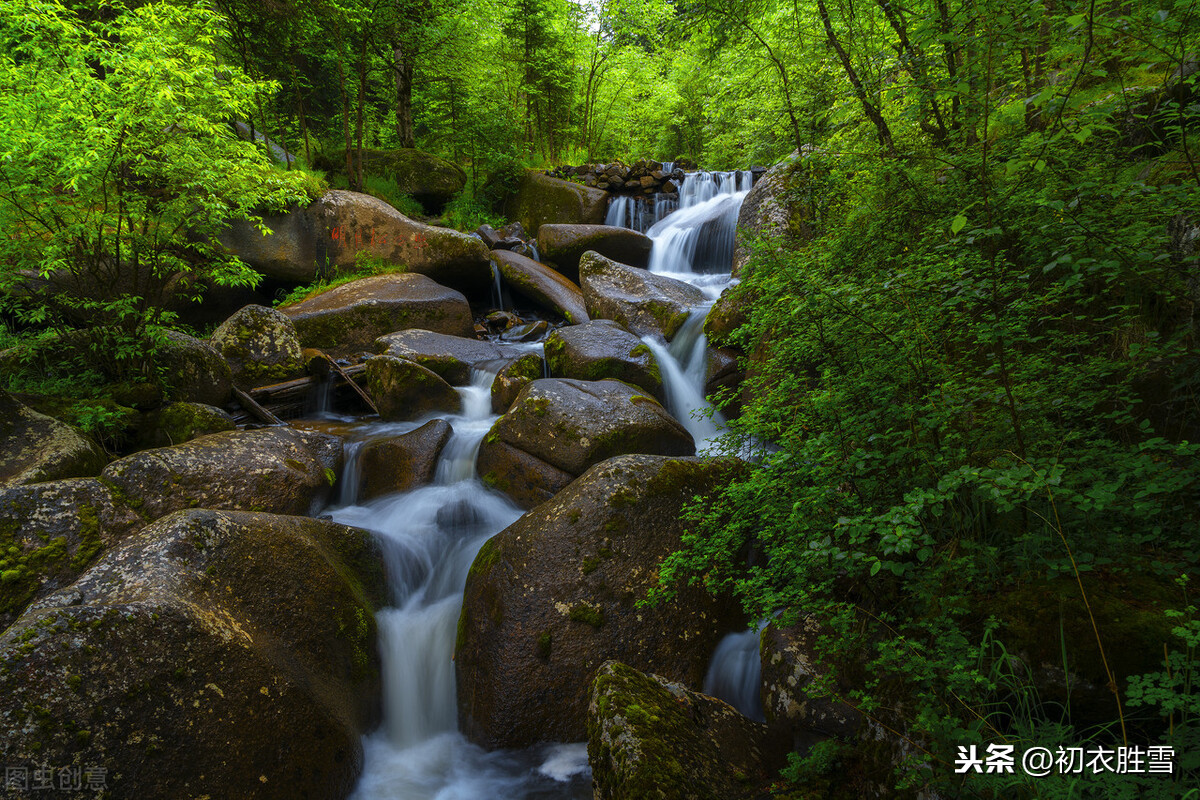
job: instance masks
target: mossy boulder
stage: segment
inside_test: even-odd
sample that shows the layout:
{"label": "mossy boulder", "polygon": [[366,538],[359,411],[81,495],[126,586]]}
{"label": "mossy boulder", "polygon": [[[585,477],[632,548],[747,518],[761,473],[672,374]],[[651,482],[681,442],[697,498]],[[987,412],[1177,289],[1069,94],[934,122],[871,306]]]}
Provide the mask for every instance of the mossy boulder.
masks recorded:
{"label": "mossy boulder", "polygon": [[707,301],[701,290],[687,283],[616,262],[590,250],[580,260],[580,282],[588,312],[592,319],[608,319],[616,321],[637,336],[654,335],[670,341],[693,311]]}
{"label": "mossy boulder", "polygon": [[434,372],[412,361],[385,355],[369,357],[366,361],[366,374],[369,392],[384,420],[412,420],[429,413],[442,412],[456,413],[461,410],[461,398],[455,389]]}
{"label": "mossy boulder", "polygon": [[221,407],[229,400],[233,384],[232,373],[229,365],[222,356],[211,344],[178,331],[170,330],[165,332],[165,339],[161,344],[155,360],[162,373],[168,401],[180,401],[202,403]]}
{"label": "mossy boulder", "polygon": [[174,402],[145,415],[139,431],[139,442],[146,447],[166,447],[185,442],[212,433],[234,430],[236,426],[232,417],[222,409],[200,403]]}
{"label": "mossy boulder", "polygon": [[[367,148],[362,151],[362,165],[365,174],[382,176],[394,182],[398,191],[417,200],[428,213],[440,213],[447,202],[462,190],[466,183],[466,175],[460,167],[435,155],[413,148],[403,148],[384,150]],[[315,161],[314,166],[332,173],[344,174],[346,166],[345,151],[339,150]],[[351,151],[352,168],[358,168],[357,151]]]}
{"label": "mossy boulder", "polygon": [[32,410],[0,388],[0,488],[74,477],[84,477],[98,474],[108,461],[105,451],[94,441],[79,430],[58,420]]}
{"label": "mossy boulder", "polygon": [[579,325],[561,328],[550,335],[544,343],[545,357],[552,377],[569,378],[594,381],[609,378],[620,380],[640,387],[661,401],[665,398],[660,368],[649,347],[618,324],[609,320],[593,320]]}
{"label": "mossy boulder", "polygon": [[605,191],[548,176],[537,170],[527,170],[522,177],[517,192],[504,201],[503,212],[506,217],[520,222],[524,229],[534,236],[538,235],[540,227],[546,223],[603,224],[606,215],[608,195]]}
{"label": "mossy boulder", "polygon": [[363,444],[359,455],[360,461],[358,500],[365,501],[386,493],[409,491],[432,482],[435,475],[438,459],[452,433],[451,426],[444,420],[436,418],[416,429],[398,436],[371,440]]}
{"label": "mossy boulder", "polygon": [[586,736],[589,686],[596,670],[611,657],[698,688],[703,680],[708,660],[723,634],[746,623],[732,598],[715,598],[701,587],[680,587],[676,598],[647,609],[636,605],[657,582],[661,559],[681,546],[683,506],[727,481],[738,467],[731,461],[634,455],[614,458],[595,466],[556,495],[489,540],[479,552],[467,578],[455,657],[460,728],[471,740],[487,748],[523,747],[542,741],[580,741]]}
{"label": "mossy boulder", "polygon": [[703,330],[711,347],[729,346],[732,333],[748,321],[748,299],[744,290],[739,285],[725,290],[709,310],[705,318]]}
{"label": "mossy boulder", "polygon": [[542,356],[535,353],[527,353],[501,368],[491,386],[492,408],[494,413],[505,415],[522,389],[531,381],[545,377],[546,367]]}
{"label": "mossy boulder", "polygon": [[267,276],[303,284],[318,278],[355,272],[363,258],[389,263],[465,292],[487,292],[493,283],[485,245],[478,238],[449,229],[427,225],[410,219],[386,203],[369,195],[343,190],[331,190],[305,208],[296,208],[285,214],[264,216],[264,222],[273,233],[266,236],[247,221],[233,221],[218,239],[223,247]]}
{"label": "mossy boulder", "polygon": [[525,385],[506,414],[498,419],[480,446],[476,467],[484,482],[506,493],[523,507],[531,507],[530,499],[542,500],[559,487],[525,483],[532,477],[546,472],[531,473],[521,470],[523,459],[515,458],[514,450],[528,455],[569,476],[578,476],[594,464],[625,453],[685,456],[695,454],[693,437],[654,399],[631,385],[616,380],[584,381],[565,379],[537,379]]}
{"label": "mossy boulder", "polygon": [[588,748],[595,800],[728,800],[757,797],[782,764],[781,748],[771,740],[766,726],[747,719],[723,701],[688,690],[685,686],[656,675],[649,675],[613,660],[600,667],[592,683],[588,714]]}
{"label": "mossy boulder", "polygon": [[95,478],[78,478],[0,489],[0,631],[8,627],[30,602],[71,583],[105,550],[146,524],[146,520]]}
{"label": "mossy boulder", "polygon": [[369,350],[380,336],[405,329],[417,328],[457,336],[474,337],[474,327],[469,305],[461,293],[438,284],[425,276],[413,274],[385,274],[365,278],[341,285],[281,309],[294,322],[302,346],[336,353]]}
{"label": "mossy boulder", "polygon": [[259,511],[296,515],[308,514],[325,500],[342,462],[342,443],[337,437],[285,428],[219,432],[178,445],[139,452],[111,463],[99,477],[121,499],[149,519],[156,519],[170,512],[189,507]]}
{"label": "mossy boulder", "polygon": [[0,637],[0,760],[31,769],[44,764],[104,769],[108,788],[121,797],[219,797],[264,798],[345,797],[351,790],[362,766],[361,737],[379,718],[379,674],[373,606],[383,598],[378,550],[367,532],[328,522],[275,515],[191,510],[163,519],[117,546],[71,587],[41,600]]}
{"label": "mossy boulder", "polygon": [[434,372],[453,385],[465,385],[470,382],[472,370],[478,368],[498,368],[501,364],[513,361],[528,350],[513,346],[423,330],[405,330],[377,338],[374,346],[377,353],[412,361]]}
{"label": "mossy boulder", "polygon": [[736,228],[732,274],[738,278],[751,255],[751,242],[762,239],[772,239],[776,246],[797,247],[807,243],[815,233],[809,204],[795,201],[794,196],[809,181],[812,170],[820,168],[816,165],[817,151],[805,152],[802,158],[798,151],[769,169],[754,185],[741,205]]}
{"label": "mossy boulder", "polygon": [[578,280],[580,259],[585,252],[594,251],[617,262],[635,267],[644,268],[648,266],[653,243],[647,236],[635,230],[607,225],[558,224],[544,224],[537,233],[538,249],[542,258],[551,263],[564,275],[573,280]]}
{"label": "mossy boulder", "polygon": [[539,262],[522,255],[506,250],[493,250],[490,255],[508,287],[543,308],[560,315],[571,324],[577,324],[589,320],[582,292],[577,284],[559,272]]}
{"label": "mossy boulder", "polygon": [[234,382],[243,387],[253,387],[277,382],[304,375],[304,366],[298,334],[290,317],[278,310],[258,305],[248,305],[237,311],[217,328],[209,339],[211,343],[229,363]]}

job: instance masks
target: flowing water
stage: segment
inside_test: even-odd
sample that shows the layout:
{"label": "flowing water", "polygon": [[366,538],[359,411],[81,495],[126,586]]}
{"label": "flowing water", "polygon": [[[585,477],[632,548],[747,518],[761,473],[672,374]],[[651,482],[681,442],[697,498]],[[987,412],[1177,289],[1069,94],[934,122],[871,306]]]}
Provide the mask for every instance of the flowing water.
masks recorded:
{"label": "flowing water", "polygon": [[[460,388],[464,412],[446,417],[454,431],[442,453],[433,485],[359,504],[354,497],[343,497],[343,505],[331,511],[334,520],[374,531],[382,544],[389,578],[390,606],[376,613],[384,680],[383,726],[364,741],[365,771],[352,797],[358,800],[475,800],[591,797],[585,744],[553,744],[518,752],[486,752],[458,734],[453,657],[455,634],[467,572],[482,543],[518,518],[522,512],[505,498],[486,489],[475,474],[474,461],[479,444],[496,417],[491,414],[490,389],[495,373],[476,371],[470,386]],[[414,428],[426,420],[400,425],[370,423],[357,433],[367,438]],[[345,476],[355,475],[357,449],[350,446]]]}
{"label": "flowing water", "polygon": [[[340,505],[330,511],[335,520],[374,531],[381,543],[389,577],[390,606],[377,613],[384,688],[383,726],[364,740],[365,768],[352,800],[569,800],[592,797],[585,743],[547,744],[520,751],[483,751],[458,733],[453,655],[456,629],[467,573],[478,550],[487,539],[520,517],[521,510],[479,482],[474,463],[480,442],[497,417],[491,413],[490,388],[495,372],[476,370],[470,386],[458,388],[463,400],[462,414],[442,415],[454,430],[440,457],[433,485],[360,503],[356,497],[361,441],[413,430],[430,418],[404,423],[364,423],[348,443]],[[749,173],[695,173],[684,179],[676,211],[667,203],[647,205],[651,212],[641,220],[653,239],[652,269],[698,285],[714,300],[728,283],[737,210],[749,187]],[[718,436],[723,420],[709,409],[703,393],[708,353],[701,325],[710,304],[696,308],[670,345],[647,338],[663,372],[670,411],[687,427],[701,448]],[[757,698],[757,635],[750,631],[725,637],[713,658],[705,688],[754,718],[762,718]],[[627,206],[624,221],[629,228],[632,216]],[[710,267],[723,258],[723,272]]]}

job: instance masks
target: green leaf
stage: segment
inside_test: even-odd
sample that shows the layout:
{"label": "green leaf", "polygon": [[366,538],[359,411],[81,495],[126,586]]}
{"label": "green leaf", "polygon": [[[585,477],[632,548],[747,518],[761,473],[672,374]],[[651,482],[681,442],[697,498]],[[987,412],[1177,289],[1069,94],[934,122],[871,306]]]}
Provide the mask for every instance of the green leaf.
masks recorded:
{"label": "green leaf", "polygon": [[959,214],[952,220],[950,228],[952,233],[955,234],[959,233],[967,224],[967,219],[965,215]]}

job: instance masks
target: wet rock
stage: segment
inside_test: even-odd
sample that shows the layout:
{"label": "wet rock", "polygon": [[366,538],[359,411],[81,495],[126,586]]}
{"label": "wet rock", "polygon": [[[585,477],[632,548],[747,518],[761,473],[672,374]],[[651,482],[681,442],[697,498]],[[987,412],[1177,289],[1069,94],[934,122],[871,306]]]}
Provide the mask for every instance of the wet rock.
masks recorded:
{"label": "wet rock", "polygon": [[450,423],[437,418],[414,430],[391,438],[373,440],[363,444],[360,456],[360,477],[358,499],[364,501],[387,493],[408,491],[433,482],[440,453],[452,434]]}
{"label": "wet rock", "polygon": [[604,220],[608,196],[606,192],[567,181],[546,176],[535,170],[528,170],[523,175],[517,192],[505,201],[503,210],[506,217],[520,222],[525,230],[537,235],[541,226],[545,223],[601,224]]}
{"label": "wet rock", "polygon": [[148,519],[156,519],[178,509],[191,507],[261,511],[298,515],[307,514],[324,501],[342,462],[342,444],[336,437],[284,428],[220,432],[174,446],[139,452],[111,463],[100,475],[101,482],[112,489],[115,495]]}
{"label": "wet rock", "polygon": [[707,367],[705,389],[705,397],[730,398],[730,403],[722,406],[722,413],[736,416],[741,410],[741,388],[745,379],[745,371],[741,366],[742,356],[740,351],[723,348],[709,348],[707,352]]}
{"label": "wet rock", "polygon": [[506,413],[522,389],[531,381],[545,377],[545,366],[542,356],[536,353],[528,353],[503,367],[498,373],[492,384],[491,391],[493,413],[502,414]]}
{"label": "wet rock", "polygon": [[367,532],[319,520],[193,509],[170,516],[120,544],[68,589],[43,599],[0,637],[0,757],[8,766],[102,768],[107,786],[119,796],[285,798],[347,796],[362,766],[361,737],[378,719],[378,662],[372,604],[383,599],[379,555]]}
{"label": "wet rock", "polygon": [[630,266],[644,268],[648,265],[652,243],[646,235],[630,229],[605,225],[546,224],[538,231],[538,246],[544,260],[553,264],[560,272],[571,280],[579,281],[579,260],[586,251],[594,251],[617,262]]}
{"label": "wet rock", "polygon": [[266,237],[246,221],[233,222],[219,238],[220,244],[268,277],[305,284],[319,277],[353,272],[363,256],[402,266],[409,272],[424,275],[439,283],[466,292],[486,292],[491,283],[486,246],[476,237],[449,229],[431,226],[410,219],[382,201],[367,194],[332,189],[308,206],[282,215],[266,215],[263,222],[274,232]]}
{"label": "wet rock", "polygon": [[232,417],[222,409],[199,403],[176,402],[167,405],[145,416],[139,431],[139,443],[146,447],[167,447],[189,441],[211,433],[234,430],[236,426]]}
{"label": "wet rock", "polygon": [[669,341],[678,331],[694,308],[704,303],[706,298],[701,290],[686,283],[619,263],[594,252],[587,252],[580,261],[580,283],[590,317],[615,320],[637,336],[656,335]]}
{"label": "wet rock", "polygon": [[217,406],[223,406],[230,396],[232,387],[232,375],[229,365],[217,350],[208,343],[174,330],[167,330],[157,354],[156,363],[162,371],[168,400],[194,402]]}
{"label": "wet rock", "polygon": [[281,309],[294,322],[302,345],[336,352],[345,352],[369,349],[378,337],[400,330],[416,328],[452,335],[470,337],[474,335],[473,320],[466,298],[458,292],[440,285],[419,274],[385,274],[361,279],[332,289]]}
{"label": "wet rock", "polygon": [[525,386],[505,414],[494,425],[481,444],[478,457],[478,471],[485,483],[503,492],[526,508],[547,498],[562,485],[540,485],[528,465],[515,459],[509,447],[531,456],[560,472],[573,477],[582,474],[588,467],[617,455],[628,453],[686,456],[696,452],[691,435],[653,398],[627,384],[615,380],[585,381],[565,379],[538,379]]}
{"label": "wet rock", "polygon": [[739,212],[736,231],[732,275],[738,277],[751,256],[751,240],[763,238],[781,239],[781,244],[793,246],[807,242],[814,234],[807,204],[794,202],[790,195],[806,181],[806,164],[815,153],[806,153],[803,159],[797,150],[788,158],[770,168],[757,180],[744,200]]}
{"label": "wet rock", "polygon": [[[817,680],[827,678],[827,668],[821,666],[821,655],[816,642],[822,631],[818,621],[807,615],[793,625],[783,628],[773,622],[765,628],[760,637],[760,652],[762,667],[762,695],[764,711],[769,725],[774,729],[799,738],[812,732],[852,740],[861,728],[865,718],[856,710],[833,694],[809,698],[804,689]],[[845,696],[849,689],[842,684],[840,693]]]}
{"label": "wet rock", "polygon": [[56,419],[33,411],[0,388],[0,488],[73,477],[83,477],[98,474],[108,460],[104,450],[81,431]]}
{"label": "wet rock", "polygon": [[494,367],[519,357],[524,351],[487,341],[443,334],[425,330],[408,330],[382,336],[375,341],[374,349],[378,353],[411,361],[434,372],[453,385],[465,385],[470,382],[472,369]]}
{"label": "wet rock", "polygon": [[426,414],[442,411],[456,414],[461,409],[461,396],[436,373],[412,361],[391,356],[371,356],[365,361],[368,390],[376,405],[382,418],[386,420],[411,420]]}
{"label": "wet rock", "polygon": [[553,377],[595,381],[610,378],[627,382],[641,387],[661,401],[664,397],[662,377],[656,360],[649,347],[618,324],[609,320],[596,320],[557,330],[547,338],[544,347],[546,360]]}
{"label": "wet rock", "polygon": [[304,375],[304,366],[300,343],[295,326],[290,318],[279,310],[257,305],[247,305],[219,325],[210,338],[210,342],[229,364],[235,384],[246,388],[278,382]]}
{"label": "wet rock", "polygon": [[146,524],[146,520],[114,495],[113,491],[94,478],[78,478],[0,489],[0,630],[7,628],[31,601],[68,585],[103,551]]}
{"label": "wet rock", "polygon": [[745,624],[735,602],[715,599],[700,587],[680,587],[676,598],[650,609],[635,605],[657,581],[660,560],[681,546],[683,505],[728,480],[736,466],[733,462],[630,454],[599,463],[550,499],[489,540],[478,554],[467,579],[455,653],[460,729],[473,741],[487,748],[523,747],[542,741],[577,741],[586,737],[588,689],[596,670],[608,659],[619,659],[639,669],[650,669],[694,688],[702,683],[709,656],[724,633]]}
{"label": "wet rock", "polygon": [[549,324],[542,319],[534,322],[526,323],[509,329],[501,335],[501,341],[511,343],[529,343],[536,342],[543,338],[549,330]]}
{"label": "wet rock", "polygon": [[724,291],[711,308],[705,318],[703,330],[710,346],[721,347],[731,344],[730,338],[734,331],[748,322],[748,299],[745,291],[736,286]]}
{"label": "wet rock", "polygon": [[588,715],[588,749],[596,800],[728,800],[754,797],[782,764],[784,753],[771,739],[766,726],[747,719],[723,701],[691,691],[680,684],[655,675],[646,674],[616,661],[608,661],[601,667],[592,683]]}
{"label": "wet rock", "polygon": [[545,265],[524,256],[501,250],[492,252],[492,258],[500,271],[507,286],[544,308],[560,315],[573,325],[589,320],[582,292],[576,284],[558,272]]}

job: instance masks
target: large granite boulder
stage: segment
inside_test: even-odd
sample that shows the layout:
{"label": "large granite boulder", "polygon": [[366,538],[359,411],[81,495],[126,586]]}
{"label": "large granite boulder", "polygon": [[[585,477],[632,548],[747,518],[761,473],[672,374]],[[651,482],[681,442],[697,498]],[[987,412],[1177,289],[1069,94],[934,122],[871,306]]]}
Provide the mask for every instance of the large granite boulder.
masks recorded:
{"label": "large granite boulder", "polygon": [[244,221],[233,221],[218,239],[222,246],[267,276],[306,284],[318,277],[355,272],[361,256],[403,266],[408,272],[426,275],[437,282],[465,292],[487,292],[492,282],[486,247],[478,238],[449,229],[431,226],[409,219],[391,206],[369,195],[343,190],[331,190],[305,208],[278,215],[266,215],[263,222],[273,232],[265,237],[254,225]]}
{"label": "large granite boulder", "polygon": [[649,347],[618,324],[609,320],[594,320],[579,325],[561,328],[550,335],[544,343],[545,357],[552,377],[595,381],[610,378],[620,380],[641,387],[661,401],[664,399],[663,382],[658,363]]}
{"label": "large granite boulder", "polygon": [[66,478],[97,475],[108,461],[105,451],[81,431],[56,419],[33,411],[0,388],[0,488]]}
{"label": "large granite boulder", "polygon": [[294,322],[302,346],[337,352],[368,350],[379,336],[403,329],[418,328],[457,336],[474,337],[474,327],[469,305],[462,294],[418,274],[386,274],[360,279],[331,289],[281,309]]}
{"label": "large granite boulder", "polygon": [[373,607],[384,598],[378,549],[365,531],[313,519],[191,509],[161,520],[113,549],[73,586],[41,600],[0,637],[0,760],[11,767],[25,767],[30,775],[41,765],[98,771],[114,797],[326,798],[347,796],[362,766],[361,737],[379,718],[379,670]]}
{"label": "large granite boulder", "polygon": [[551,263],[568,278],[578,281],[580,259],[585,252],[594,251],[617,262],[630,266],[644,268],[648,266],[653,243],[647,236],[635,230],[607,225],[544,224],[538,232],[538,250],[543,259]]}
{"label": "large granite boulder", "polygon": [[656,675],[649,675],[614,660],[602,665],[592,684],[588,715],[588,753],[593,775],[594,800],[732,800],[758,797],[783,762],[783,749],[771,740],[767,727],[744,717],[725,702],[687,689],[682,685]]}
{"label": "large granite boulder", "polygon": [[357,499],[362,502],[387,493],[408,491],[433,482],[439,457],[452,433],[451,425],[443,419],[434,419],[414,430],[395,436],[373,439],[362,444],[359,456],[360,469],[358,475]]}
{"label": "large granite boulder", "polygon": [[179,445],[139,452],[113,462],[100,474],[100,481],[113,490],[117,497],[151,520],[176,510],[191,507],[259,511],[295,515],[309,514],[325,500],[343,461],[341,440],[333,436],[280,427],[215,433]]}
{"label": "large granite boulder", "polygon": [[476,466],[484,483],[508,495],[515,503],[528,509],[550,497],[593,465],[620,454],[635,453],[681,456],[693,455],[696,447],[690,434],[653,398],[634,387],[616,380],[584,381],[565,379],[538,379],[524,386],[509,409],[493,426],[480,446]]}
{"label": "large granite boulder", "polygon": [[[387,150],[364,148],[362,163],[366,176],[379,175],[391,180],[399,191],[414,198],[430,213],[440,213],[446,203],[462,190],[466,183],[466,175],[460,167],[435,155],[413,148],[402,148]],[[318,169],[344,174],[346,166],[345,151],[339,150],[332,153],[326,158],[320,158],[314,164]],[[351,168],[358,168],[357,151],[351,151]]]}
{"label": "large granite boulder", "polygon": [[458,413],[461,409],[462,403],[460,395],[436,373],[412,361],[391,356],[384,355],[369,357],[365,362],[368,390],[384,420],[412,420],[427,414],[438,412]]}
{"label": "large granite boulder", "polygon": [[529,170],[523,175],[517,192],[504,201],[503,212],[507,218],[519,221],[525,230],[536,236],[544,223],[603,224],[606,215],[608,194],[604,191],[548,176],[537,170]]}
{"label": "large granite boulder", "polygon": [[570,323],[577,324],[589,320],[582,292],[578,285],[559,272],[537,261],[507,250],[493,250],[490,256],[509,287],[544,308],[560,315]]}
{"label": "large granite boulder", "polygon": [[230,366],[221,355],[211,344],[178,331],[167,330],[156,354],[156,365],[161,369],[168,400],[201,403],[216,406],[223,406],[229,399],[233,383]]}
{"label": "large granite boulder", "polygon": [[786,159],[770,168],[754,185],[744,200],[740,209],[736,229],[732,273],[735,278],[740,275],[751,254],[750,241],[762,238],[778,239],[781,244],[792,246],[804,243],[811,239],[814,232],[808,204],[796,202],[793,198],[796,189],[805,184],[815,151],[805,153],[803,158],[797,150]]}
{"label": "large granite boulder", "polygon": [[411,361],[434,372],[453,385],[465,385],[470,382],[472,369],[490,367],[494,369],[519,357],[528,350],[507,345],[424,330],[414,329],[388,334],[377,339],[374,346],[377,353]]}
{"label": "large granite boulder", "polygon": [[210,342],[229,364],[234,382],[243,387],[259,386],[301,376],[305,372],[302,350],[295,326],[290,317],[279,310],[258,305],[249,305],[240,309],[222,323],[212,334]]}
{"label": "large granite boulder", "polygon": [[96,478],[77,478],[0,489],[0,630],[7,628],[32,600],[68,585],[106,549],[146,524],[146,520]]}
{"label": "large granite boulder", "polygon": [[694,309],[706,303],[706,297],[701,290],[687,283],[616,262],[594,252],[587,252],[580,261],[580,282],[590,318],[615,320],[637,336],[654,335],[669,340],[675,335]]}
{"label": "large granite boulder", "polygon": [[594,466],[565,489],[489,540],[478,553],[467,579],[455,653],[460,729],[473,741],[487,748],[528,746],[541,741],[579,741],[586,737],[589,686],[597,669],[608,659],[619,659],[639,669],[652,670],[695,688],[702,683],[709,658],[723,634],[745,624],[735,601],[714,598],[699,586],[680,586],[676,598],[648,609],[636,605],[658,581],[658,564],[681,546],[683,506],[729,479],[736,466],[734,462],[630,454]]}

